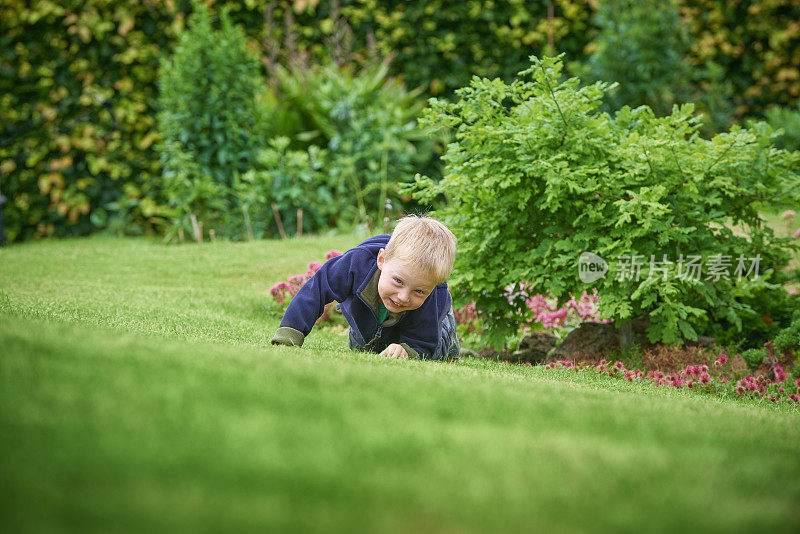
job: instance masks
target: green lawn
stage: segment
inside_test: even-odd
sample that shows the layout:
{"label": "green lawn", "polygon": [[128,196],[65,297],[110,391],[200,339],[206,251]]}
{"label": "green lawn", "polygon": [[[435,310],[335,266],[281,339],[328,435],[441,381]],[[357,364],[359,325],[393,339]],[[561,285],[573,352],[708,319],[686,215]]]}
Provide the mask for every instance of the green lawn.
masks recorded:
{"label": "green lawn", "polygon": [[345,332],[314,332],[301,350],[266,345],[281,316],[267,294],[272,284],[300,271],[333,247],[343,250],[359,241],[353,236],[239,244],[221,243],[167,247],[150,240],[92,239],[28,244],[0,250],[0,532],[297,532],[517,532],[648,531],[797,532],[800,528],[800,417],[793,409],[594,377],[468,359],[456,364],[388,360],[348,351]]}

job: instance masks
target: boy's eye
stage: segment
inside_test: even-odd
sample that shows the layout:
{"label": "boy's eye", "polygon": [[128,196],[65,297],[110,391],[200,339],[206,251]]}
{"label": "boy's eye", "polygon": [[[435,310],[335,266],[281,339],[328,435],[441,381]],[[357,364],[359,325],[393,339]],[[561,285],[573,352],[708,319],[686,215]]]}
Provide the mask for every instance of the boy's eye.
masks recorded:
{"label": "boy's eye", "polygon": [[394,278],[394,280],[397,284],[402,285],[403,281],[398,278]]}
{"label": "boy's eye", "polygon": [[422,290],[418,290],[420,289],[416,290],[416,293],[419,295],[423,295],[425,292]]}

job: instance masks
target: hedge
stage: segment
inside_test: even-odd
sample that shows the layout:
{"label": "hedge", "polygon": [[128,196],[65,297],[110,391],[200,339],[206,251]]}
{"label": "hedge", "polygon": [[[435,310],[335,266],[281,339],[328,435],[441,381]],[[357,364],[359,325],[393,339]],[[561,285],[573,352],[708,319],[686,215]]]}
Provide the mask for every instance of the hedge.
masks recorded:
{"label": "hedge", "polygon": [[[161,171],[153,144],[160,138],[155,124],[159,57],[171,52],[192,6],[189,1],[3,0],[0,10],[0,193],[10,198],[5,207],[6,233],[11,242],[42,236],[84,235],[99,230],[135,233],[159,231],[164,214],[160,189]],[[392,69],[410,87],[424,85],[428,95],[447,96],[475,75],[512,79],[532,54],[543,55],[548,49],[548,33],[552,27],[555,50],[578,62],[591,51],[593,1],[559,0],[553,2],[553,18],[549,21],[547,0],[469,0],[464,2],[351,0],[339,3],[302,0],[287,2],[209,0],[213,14],[227,7],[234,22],[242,26],[253,48],[261,54],[265,73],[270,62],[285,59],[275,44],[295,41],[297,53],[321,54],[340,38],[332,17],[338,12],[351,26],[355,56],[371,45],[384,54],[394,54]],[[700,86],[700,96],[730,81],[729,101],[734,108],[733,118],[762,111],[773,102],[789,105],[796,100],[800,82],[797,71],[800,0],[726,3],[682,0],[682,8],[695,40],[691,55],[696,66],[718,65],[717,85]]]}

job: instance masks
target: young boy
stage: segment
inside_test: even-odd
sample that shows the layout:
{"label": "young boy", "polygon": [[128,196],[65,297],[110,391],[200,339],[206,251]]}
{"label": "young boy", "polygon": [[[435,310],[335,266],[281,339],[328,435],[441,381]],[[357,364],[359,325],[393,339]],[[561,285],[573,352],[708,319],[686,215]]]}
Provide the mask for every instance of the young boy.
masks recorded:
{"label": "young boy", "polygon": [[350,327],[350,348],[374,352],[393,358],[449,359],[458,357],[460,346],[456,333],[451,296],[445,282],[453,267],[456,239],[446,226],[432,218],[411,215],[400,219],[393,234],[373,236],[342,255],[328,260],[293,298],[271,343],[300,347],[328,303],[336,300]]}

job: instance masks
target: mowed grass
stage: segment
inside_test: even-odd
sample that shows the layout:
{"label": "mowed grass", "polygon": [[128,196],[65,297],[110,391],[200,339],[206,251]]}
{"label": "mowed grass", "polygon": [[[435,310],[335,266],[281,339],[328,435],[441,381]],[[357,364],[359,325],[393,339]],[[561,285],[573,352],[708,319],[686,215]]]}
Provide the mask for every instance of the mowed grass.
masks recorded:
{"label": "mowed grass", "polygon": [[470,359],[454,364],[388,360],[347,350],[344,332],[315,331],[301,350],[266,345],[281,317],[266,293],[273,283],[301,271],[331,248],[345,249],[359,240],[353,236],[239,244],[220,243],[166,247],[149,240],[93,239],[30,244],[0,250],[0,532],[508,532],[755,531],[796,532],[800,527],[800,416],[789,407],[774,408],[606,379]]}

